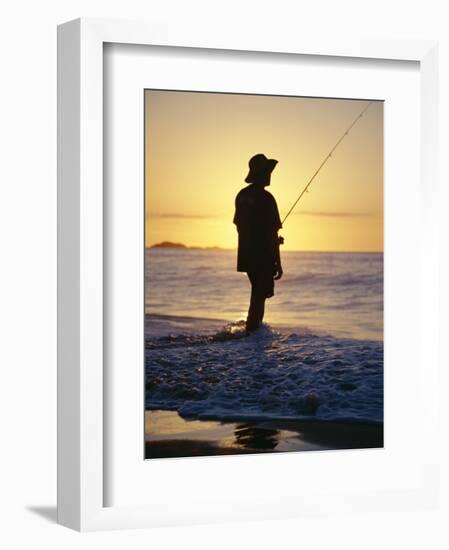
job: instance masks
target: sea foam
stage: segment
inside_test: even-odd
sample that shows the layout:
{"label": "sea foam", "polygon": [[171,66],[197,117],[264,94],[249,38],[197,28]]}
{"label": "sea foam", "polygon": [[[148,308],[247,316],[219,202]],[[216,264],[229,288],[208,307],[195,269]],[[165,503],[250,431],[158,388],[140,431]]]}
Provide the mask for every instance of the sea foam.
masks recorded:
{"label": "sea foam", "polygon": [[[246,338],[243,322],[229,324],[218,330],[194,331],[195,322],[191,320],[189,333],[170,334],[162,337],[146,337],[146,409],[176,410],[183,418],[226,420],[309,419],[354,422],[383,422],[383,344],[377,341],[336,338],[325,334],[315,334],[305,330],[278,329],[265,325]],[[200,327],[207,326],[207,320],[198,320]],[[153,319],[154,323],[161,323],[161,319]],[[147,321],[151,324],[151,315]]]}

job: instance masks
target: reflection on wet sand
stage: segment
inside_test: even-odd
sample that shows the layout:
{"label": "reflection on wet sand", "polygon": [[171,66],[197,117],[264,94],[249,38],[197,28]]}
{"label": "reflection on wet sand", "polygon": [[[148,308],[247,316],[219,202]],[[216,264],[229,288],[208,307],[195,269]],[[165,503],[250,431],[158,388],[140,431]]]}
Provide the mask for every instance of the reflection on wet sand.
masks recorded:
{"label": "reflection on wet sand", "polygon": [[274,450],[279,442],[280,430],[260,427],[249,424],[238,424],[235,430],[235,444],[238,446],[253,450]]}
{"label": "reflection on wet sand", "polygon": [[273,452],[325,450],[348,448],[383,447],[383,427],[361,425],[355,426],[333,423],[287,422],[234,423],[198,420],[185,420],[173,411],[145,411],[145,458],[167,458],[199,456],[250,454]]}

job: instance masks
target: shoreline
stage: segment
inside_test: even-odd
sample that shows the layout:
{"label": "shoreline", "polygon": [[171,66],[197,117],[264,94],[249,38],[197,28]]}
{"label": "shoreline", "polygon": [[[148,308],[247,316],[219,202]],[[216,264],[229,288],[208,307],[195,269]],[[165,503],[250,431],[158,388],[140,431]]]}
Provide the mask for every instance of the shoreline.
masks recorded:
{"label": "shoreline", "polygon": [[[144,327],[145,339],[160,338],[179,335],[183,336],[187,335],[198,336],[212,336],[219,332],[225,331],[228,327],[237,325],[245,322],[242,317],[236,321],[219,317],[197,316],[186,315],[182,313],[178,314],[169,314],[152,311],[144,311]],[[351,341],[361,341],[371,343],[383,343],[383,334],[376,337],[373,336],[369,337],[357,336],[345,331],[340,331],[336,330],[332,333],[326,331],[323,327],[295,324],[292,322],[284,322],[276,320],[276,322],[270,323],[263,322],[263,325],[269,326],[272,330],[280,332],[284,334],[298,334],[304,336],[318,336]]]}
{"label": "shoreline", "polygon": [[383,448],[384,441],[383,432],[383,423],[355,423],[316,421],[289,421],[225,422],[202,420],[185,420],[174,411],[162,411],[145,411],[145,459],[190,457],[197,456],[216,456],[246,454],[255,454],[271,452],[297,452],[354,449]]}

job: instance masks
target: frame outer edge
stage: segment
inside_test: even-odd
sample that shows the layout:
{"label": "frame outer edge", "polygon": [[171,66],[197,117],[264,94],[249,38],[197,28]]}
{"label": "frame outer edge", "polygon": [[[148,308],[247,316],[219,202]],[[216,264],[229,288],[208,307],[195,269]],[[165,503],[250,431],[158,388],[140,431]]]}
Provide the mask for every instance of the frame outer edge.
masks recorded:
{"label": "frame outer edge", "polygon": [[[153,25],[109,20],[84,19],[68,22],[58,27],[58,523],[77,530],[89,530],[149,526],[153,523],[147,511],[137,508],[134,512],[103,507],[103,411],[102,384],[103,366],[102,343],[102,244],[103,238],[102,193],[103,178],[101,162],[102,154],[102,49],[104,42],[149,43],[150,30],[154,31],[152,43],[163,42],[178,47],[190,42],[192,37],[166,38],[167,30],[156,30]],[[317,55],[352,56],[357,45],[358,57],[380,57],[384,59],[411,59],[421,61],[426,87],[430,85],[429,77],[440,64],[435,55],[428,56],[436,42],[411,41],[398,45],[392,42],[374,40],[368,44],[351,41],[337,46],[309,46],[314,52],[300,51]],[[223,48],[222,42],[205,37],[196,47]],[[428,157],[422,174],[427,180],[435,168]],[[257,41],[251,45],[243,41],[232,49],[259,49]],[[438,476],[420,480],[434,489]],[[289,42],[270,49],[286,52],[290,46]],[[427,111],[430,104],[426,101],[421,106]],[[432,125],[422,129],[432,134]],[[427,413],[436,414],[434,408]],[[438,116],[435,110],[431,118]]]}
{"label": "frame outer edge", "polygon": [[58,26],[57,39],[58,54],[57,59],[57,158],[57,248],[58,252],[57,271],[58,323],[57,350],[57,437],[57,522],[65,526],[79,530],[81,506],[80,493],[81,482],[80,459],[80,140],[80,73],[81,67],[80,50],[81,40],[79,19]]}
{"label": "frame outer edge", "polygon": [[103,509],[104,472],[103,467],[103,283],[103,38],[88,20],[82,19],[78,22],[80,26],[80,107],[79,126],[80,130],[79,157],[79,275],[79,383],[80,393],[78,397],[80,473],[80,531],[94,530],[99,515]]}
{"label": "frame outer edge", "polygon": [[263,54],[314,55],[333,57],[344,57],[416,61],[422,59],[433,46],[434,41],[420,38],[404,38],[400,39],[355,34],[350,36],[340,36],[338,40],[319,35],[312,31],[296,34],[287,27],[286,32],[279,36],[269,36],[263,28],[253,27],[249,34],[244,23],[236,22],[231,39],[228,26],[218,22],[212,25],[203,26],[201,33],[195,32],[188,26],[171,25],[167,20],[136,20],[88,17],[81,20],[101,35],[104,42],[138,44],[144,45],[209,49],[214,50],[259,52]]}
{"label": "frame outer edge", "polygon": [[[443,429],[439,424],[441,413],[439,394],[439,351],[440,331],[429,325],[428,319],[439,319],[440,281],[439,259],[441,255],[441,247],[439,235],[440,220],[438,213],[439,188],[438,179],[438,168],[439,84],[439,44],[435,42],[420,61],[421,83],[421,138],[422,148],[421,179],[421,200],[423,211],[423,227],[425,231],[422,236],[421,248],[426,251],[426,262],[421,262],[421,301],[420,308],[423,313],[421,323],[421,333],[425,344],[421,352],[421,361],[433,367],[426,369],[426,377],[421,379],[424,397],[420,406],[422,414],[426,416],[426,424],[431,434],[422,466],[422,481],[427,490],[429,500],[437,501],[439,495],[441,471],[436,459],[441,453],[438,431]],[[433,399],[427,399],[430,394]]]}

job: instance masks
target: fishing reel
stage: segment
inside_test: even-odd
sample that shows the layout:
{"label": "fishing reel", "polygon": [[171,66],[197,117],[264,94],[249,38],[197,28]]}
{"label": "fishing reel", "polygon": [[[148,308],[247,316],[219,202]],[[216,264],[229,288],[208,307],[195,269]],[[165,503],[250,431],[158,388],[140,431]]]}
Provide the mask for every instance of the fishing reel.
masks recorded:
{"label": "fishing reel", "polygon": [[279,235],[278,238],[278,244],[280,245],[284,244],[284,239],[283,237]]}

